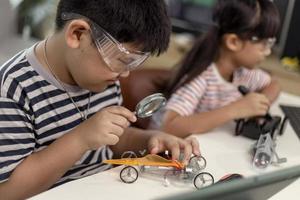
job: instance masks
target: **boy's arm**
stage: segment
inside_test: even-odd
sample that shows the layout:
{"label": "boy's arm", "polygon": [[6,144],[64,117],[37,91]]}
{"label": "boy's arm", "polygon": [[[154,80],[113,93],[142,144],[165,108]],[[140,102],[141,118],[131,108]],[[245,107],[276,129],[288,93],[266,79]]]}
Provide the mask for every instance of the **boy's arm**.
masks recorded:
{"label": "boy's arm", "polygon": [[89,150],[94,150],[108,144],[109,145],[115,144],[119,141],[119,137],[123,134],[124,129],[128,127],[129,122],[135,122],[135,116],[128,110],[119,106],[113,106],[103,109],[60,138],[56,140],[46,148],[40,151],[27,156],[14,170],[7,181],[0,183],[0,190],[1,198],[9,200],[10,199],[24,199],[30,197],[48,189],[54,184]]}
{"label": "boy's arm", "polygon": [[11,175],[8,181],[0,183],[0,190],[1,198],[9,200],[10,199],[24,199],[30,197],[48,189],[49,188],[62,177],[64,173],[72,167],[76,161],[78,161],[81,157],[87,150],[85,146],[83,146],[81,141],[79,141],[75,134],[70,132],[71,133],[67,134],[54,142],[46,148],[40,152],[34,153],[26,158],[21,164],[17,166]]}
{"label": "boy's arm", "polygon": [[272,78],[270,84],[264,88],[261,92],[262,94],[266,95],[266,96],[270,101],[272,103],[277,99],[279,95],[281,90],[278,80],[273,77]]}

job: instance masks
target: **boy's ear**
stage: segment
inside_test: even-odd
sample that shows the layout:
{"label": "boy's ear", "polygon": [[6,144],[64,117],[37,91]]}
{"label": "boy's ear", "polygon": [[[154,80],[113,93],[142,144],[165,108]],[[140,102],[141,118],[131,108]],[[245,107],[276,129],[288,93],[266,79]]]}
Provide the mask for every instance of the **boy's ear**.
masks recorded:
{"label": "boy's ear", "polygon": [[78,19],[79,20],[74,20],[69,23],[66,28],[65,34],[65,38],[67,45],[71,48],[77,48],[80,46],[80,42],[82,39],[86,39],[90,32],[90,27],[88,23],[86,21]]}
{"label": "boy's ear", "polygon": [[229,34],[225,34],[223,38],[223,41],[226,48],[232,51],[237,51],[241,50],[243,46],[243,42],[238,36],[238,35],[231,33]]}

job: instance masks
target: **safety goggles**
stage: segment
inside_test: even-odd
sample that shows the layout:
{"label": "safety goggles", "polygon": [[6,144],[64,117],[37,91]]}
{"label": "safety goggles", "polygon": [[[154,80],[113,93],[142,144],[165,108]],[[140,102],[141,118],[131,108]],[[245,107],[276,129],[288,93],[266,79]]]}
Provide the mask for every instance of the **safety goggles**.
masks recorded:
{"label": "safety goggles", "polygon": [[265,50],[266,49],[270,49],[274,46],[276,42],[276,38],[275,37],[271,38],[261,39],[255,36],[254,35],[251,39],[252,42],[257,43],[262,43]]}
{"label": "safety goggles", "polygon": [[94,42],[100,54],[107,65],[113,72],[122,73],[122,72],[135,70],[138,67],[150,56],[149,52],[136,51],[128,50],[119,42],[112,36],[101,27],[97,24],[93,22],[93,21],[82,15],[74,13],[62,13],[62,19],[65,20],[82,19],[86,20],[89,24],[91,29],[91,35]]}

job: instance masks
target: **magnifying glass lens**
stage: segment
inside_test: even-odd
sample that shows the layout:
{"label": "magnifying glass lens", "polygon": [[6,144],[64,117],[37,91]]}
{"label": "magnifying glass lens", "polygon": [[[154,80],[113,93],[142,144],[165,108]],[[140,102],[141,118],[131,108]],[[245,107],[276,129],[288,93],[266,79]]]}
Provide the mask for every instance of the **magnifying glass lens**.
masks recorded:
{"label": "magnifying glass lens", "polygon": [[160,93],[156,93],[146,97],[146,98],[140,101],[136,107],[136,113],[139,118],[143,118],[148,117],[152,115],[160,109],[165,105],[166,101],[165,97]]}

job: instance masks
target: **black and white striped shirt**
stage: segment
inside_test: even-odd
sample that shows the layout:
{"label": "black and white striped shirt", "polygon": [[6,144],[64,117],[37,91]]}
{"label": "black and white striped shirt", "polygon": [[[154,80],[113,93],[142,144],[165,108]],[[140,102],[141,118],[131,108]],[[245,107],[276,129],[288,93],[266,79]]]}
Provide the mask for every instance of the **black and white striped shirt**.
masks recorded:
{"label": "black and white striped shirt", "polygon": [[[0,69],[0,142],[0,183],[8,180],[14,169],[28,156],[45,148],[58,138],[65,134],[82,122],[81,116],[65,91],[57,82],[53,76],[41,66],[34,53],[34,46],[28,49],[19,53],[3,65]],[[95,151],[88,151],[82,157],[55,185],[57,185],[86,176],[102,171],[110,167],[102,163],[102,160],[112,158],[112,151],[106,146]],[[119,82],[114,83],[116,84],[110,86],[104,91],[100,93],[92,93],[90,101],[89,117],[102,108],[113,105],[120,105],[122,101]],[[64,85],[76,103],[79,109],[83,112],[87,109],[88,103],[89,91],[69,85]]]}

